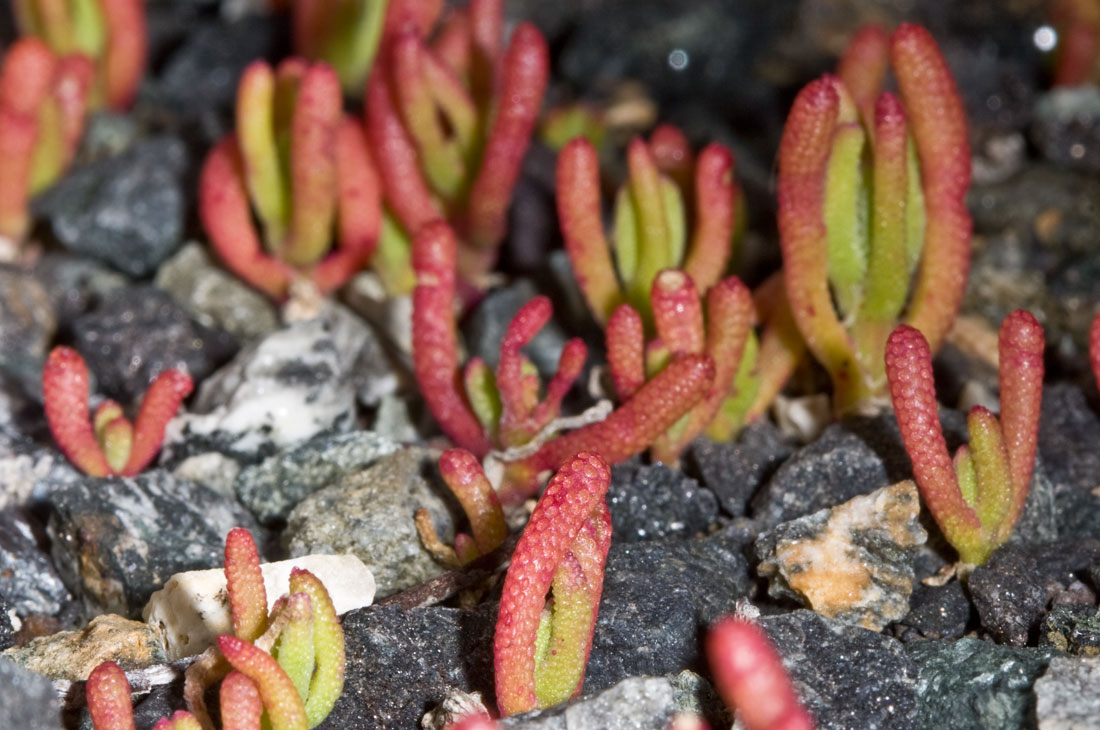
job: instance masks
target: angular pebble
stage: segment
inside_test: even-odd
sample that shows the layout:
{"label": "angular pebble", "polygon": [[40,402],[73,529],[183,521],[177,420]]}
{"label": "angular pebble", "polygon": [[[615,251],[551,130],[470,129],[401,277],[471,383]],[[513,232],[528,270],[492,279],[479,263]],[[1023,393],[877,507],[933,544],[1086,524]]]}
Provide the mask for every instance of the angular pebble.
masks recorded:
{"label": "angular pebble", "polygon": [[341,307],[333,306],[316,319],[294,323],[277,330],[239,353],[232,362],[203,382],[188,414],[175,419],[166,436],[165,449],[171,461],[215,450],[247,463],[255,463],[290,446],[295,446],[323,433],[349,431],[355,426],[355,382],[354,365],[369,334],[364,324]]}
{"label": "angular pebble", "polygon": [[909,598],[913,589],[915,549],[926,542],[927,535],[919,523],[920,503],[915,482],[905,481],[850,500],[839,506],[782,524],[760,537],[755,544],[759,575],[770,578],[769,593],[772,597],[797,599],[822,615],[876,631],[904,617],[909,612]]}
{"label": "angular pebble", "polygon": [[704,438],[697,439],[689,447],[685,456],[685,469],[698,477],[701,483],[716,494],[723,509],[732,516],[744,516],[749,501],[760,487],[791,454],[793,450],[782,438],[778,431],[767,419],[745,428],[735,442],[714,442]]}
{"label": "angular pebble", "polygon": [[370,431],[355,431],[348,433],[321,436],[295,448],[270,457],[257,465],[247,467],[240,472],[233,484],[237,497],[263,525],[271,525],[285,521],[293,508],[309,495],[334,484],[347,474],[367,468],[382,457],[400,450],[399,445]]}
{"label": "angular pebble", "polygon": [[225,535],[236,525],[251,530],[261,544],[259,528],[246,509],[204,487],[177,478],[156,469],[133,478],[86,478],[77,484],[51,494],[46,501],[50,512],[47,530],[51,538],[54,563],[68,586],[81,598],[90,615],[109,611],[136,617],[155,590],[177,572],[218,567],[223,563]]}
{"label": "angular pebble", "polygon": [[1100,656],[1074,658],[1066,657],[1053,657],[1044,674],[1034,684],[1035,700],[1035,712],[1039,730],[1095,730],[1100,727],[1100,714],[1097,709],[1100,705]]}
{"label": "angular pebble", "polygon": [[502,730],[668,730],[678,710],[673,682],[665,677],[637,677],[625,679],[600,693],[544,710],[515,715],[504,719],[501,723]]}
{"label": "angular pebble", "polygon": [[1003,646],[972,638],[964,638],[957,641],[930,640],[905,643],[907,655],[916,667],[918,679],[916,686],[919,706],[919,720],[910,726],[917,730],[998,730],[1029,727],[1035,710],[1035,700],[1031,687],[1057,653],[1052,650]]}
{"label": "angular pebble", "polygon": [[47,678],[39,674],[28,670],[8,659],[0,657],[0,727],[23,730],[58,730],[62,729],[61,716],[61,708],[52,682]]}
{"label": "angular pebble", "polygon": [[1040,630],[1039,645],[1052,647],[1071,654],[1089,656],[1100,656],[1100,608],[1094,605],[1082,604],[1055,605],[1045,617]]}
{"label": "angular pebble", "polygon": [[23,511],[15,509],[2,509],[0,513],[0,597],[16,615],[23,616],[34,614],[56,615],[73,599],[66,588],[48,556],[40,549],[31,520]]}
{"label": "angular pebble", "polygon": [[198,324],[165,292],[150,286],[136,286],[109,293],[93,311],[79,318],[74,324],[74,346],[84,358],[98,385],[98,392],[126,404],[134,402],[141,397],[158,374],[169,369],[179,369],[188,373],[197,384],[237,352],[237,343],[229,334]]}
{"label": "angular pebble", "polygon": [[103,614],[95,618],[84,628],[78,631],[62,631],[49,636],[39,637],[20,647],[14,647],[3,652],[3,656],[47,677],[75,681],[84,680],[103,661],[116,661],[125,671],[167,662],[167,656],[163,642],[154,628],[142,622],[130,620],[114,614]]}
{"label": "angular pebble", "polygon": [[384,597],[419,584],[445,571],[422,545],[414,523],[414,512],[421,507],[429,510],[441,539],[448,544],[453,543],[454,523],[447,506],[440,495],[445,487],[432,485],[423,475],[434,471],[436,459],[424,449],[405,449],[380,459],[373,466],[345,477],[336,484],[314,493],[297,505],[289,515],[281,540],[291,556],[319,553],[351,553],[359,557],[371,570],[376,580],[378,597]]}
{"label": "angular pebble", "polygon": [[0,508],[23,506],[42,499],[52,490],[79,482],[84,477],[57,449],[42,447],[29,438],[0,427],[0,484],[4,485],[0,493]]}
{"label": "angular pebble", "polygon": [[35,279],[18,268],[0,265],[0,353],[19,352],[31,356],[44,357],[56,327],[56,318],[49,298],[43,286]]}

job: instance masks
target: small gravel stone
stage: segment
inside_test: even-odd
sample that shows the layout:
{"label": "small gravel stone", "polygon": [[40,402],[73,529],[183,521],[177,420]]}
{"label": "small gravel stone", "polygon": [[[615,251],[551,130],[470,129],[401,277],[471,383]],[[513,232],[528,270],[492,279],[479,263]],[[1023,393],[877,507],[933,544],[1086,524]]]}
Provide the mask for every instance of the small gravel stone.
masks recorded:
{"label": "small gravel stone", "polygon": [[16,615],[25,616],[36,613],[53,616],[59,613],[72,599],[49,558],[39,547],[34,525],[28,515],[21,510],[10,508],[0,510],[0,597]]}
{"label": "small gravel stone", "polygon": [[91,615],[108,611],[136,617],[150,597],[173,574],[189,570],[215,568],[223,563],[225,535],[236,525],[251,530],[261,543],[259,528],[245,508],[201,486],[177,478],[156,469],[130,479],[115,478],[99,479],[90,477],[49,495],[47,501],[50,512],[47,530],[52,542],[51,552],[56,566],[69,588],[79,595]]}
{"label": "small gravel stone", "polygon": [[717,500],[711,492],[680,471],[661,464],[642,466],[623,464],[612,467],[612,481],[606,498],[614,527],[613,539],[619,542],[632,542],[670,537],[688,537],[706,531],[717,519]]}
{"label": "small gravel stone", "polygon": [[784,614],[761,617],[760,622],[779,653],[804,706],[813,715],[818,730],[860,728],[911,730],[918,721],[918,675],[901,642],[878,633],[827,618],[805,609]]}
{"label": "small gravel stone", "polygon": [[909,612],[894,628],[895,634],[904,641],[924,638],[931,639],[941,639],[959,638],[964,634],[973,610],[968,597],[959,581],[953,581],[941,586],[930,586],[918,583],[910,597]]}
{"label": "small gravel stone", "polygon": [[382,457],[400,450],[399,445],[370,431],[355,431],[345,434],[323,435],[291,450],[270,457],[259,464],[245,468],[235,480],[234,487],[237,497],[256,517],[262,524],[271,525],[285,521],[293,508],[310,494],[332,485],[348,474],[365,469]]}
{"label": "small gravel stone", "polygon": [[611,545],[606,566],[601,604],[584,683],[585,693],[603,690],[628,677],[679,672],[685,668],[705,672],[699,639],[703,629],[718,618],[735,610],[738,598],[747,597],[753,588],[743,550],[743,543],[735,532],[725,529],[704,538],[654,541]]}
{"label": "small gravel stone", "polygon": [[996,552],[986,564],[976,569],[971,576],[968,585],[972,600],[979,614],[983,627],[999,642],[1020,646],[1034,643],[1040,623],[1051,600],[1100,561],[1100,541],[1094,539],[1059,542],[1036,546],[1007,545]]}
{"label": "small gravel stone", "polygon": [[96,616],[85,628],[78,631],[65,631],[34,639],[23,646],[6,650],[2,655],[31,670],[51,678],[74,681],[85,680],[95,667],[105,661],[115,661],[126,671],[166,662],[167,658],[163,642],[155,630],[147,624],[112,614]]}
{"label": "small gravel stone", "polygon": [[1034,683],[1036,719],[1040,730],[1094,730],[1100,727],[1100,717],[1096,711],[1100,703],[1100,656],[1078,658],[1053,657],[1045,673]]}
{"label": "small gravel stone", "polygon": [[906,615],[913,586],[915,549],[925,542],[927,535],[918,522],[920,503],[916,485],[911,481],[905,481],[850,500],[842,505],[782,524],[760,537],[755,544],[759,575],[770,578],[769,593],[772,597],[800,600],[822,615],[876,631]]}
{"label": "small gravel stone", "polygon": [[1036,708],[1032,685],[1056,654],[1053,650],[1003,646],[972,638],[965,638],[955,641],[928,640],[905,643],[907,654],[917,669],[918,680],[916,685],[919,708],[918,720],[910,726],[918,730],[998,730],[1029,727]]}
{"label": "small gravel stone", "polygon": [[743,516],[749,501],[759,488],[792,453],[791,447],[783,441],[777,429],[767,419],[745,428],[735,442],[714,442],[704,438],[697,439],[688,449],[685,461],[685,469],[699,478],[700,482],[717,495],[722,508],[732,516]]}
{"label": "small gravel stone", "polygon": [[1040,631],[1039,646],[1050,646],[1066,653],[1089,656],[1100,656],[1100,608],[1094,605],[1070,604],[1066,605],[1055,605],[1045,617]]}
{"label": "small gravel stone", "polygon": [[270,301],[240,280],[213,264],[204,248],[196,242],[190,242],[158,269],[154,284],[166,291],[200,323],[208,327],[220,329],[245,342],[267,335],[279,326],[278,314]]}
{"label": "small gravel stone", "polygon": [[107,295],[97,308],[74,323],[74,346],[84,358],[90,371],[94,373],[101,393],[125,403],[131,403],[140,398],[158,374],[172,368],[186,371],[197,384],[236,352],[237,343],[229,334],[199,325],[165,292],[148,285],[118,290]]}
{"label": "small gravel stone", "polygon": [[1035,106],[1035,118],[1031,128],[1031,137],[1045,158],[1059,165],[1095,173],[1100,172],[1100,89],[1088,84],[1076,87],[1066,87],[1054,89],[1041,96]]}
{"label": "small gravel stone", "polygon": [[[526,279],[518,279],[507,287],[495,289],[489,292],[462,324],[462,330],[471,357],[480,357],[495,370],[499,361],[500,344],[509,325],[520,308],[539,294],[534,284]],[[523,350],[544,377],[550,376],[556,371],[561,351],[569,336],[552,318],[535,336]]]}
{"label": "small gravel stone", "polygon": [[0,427],[0,484],[4,485],[0,493],[0,508],[23,506],[43,499],[50,491],[79,481],[83,475],[73,467],[58,450],[39,446],[27,437]]}
{"label": "small gravel stone", "polygon": [[80,316],[88,312],[111,292],[132,286],[130,280],[125,276],[91,259],[62,252],[46,252],[35,264],[34,275],[44,288],[61,329],[66,329]]}
{"label": "small gravel stone", "polygon": [[0,352],[21,352],[29,356],[44,357],[56,327],[56,321],[50,299],[44,287],[36,280],[17,268],[0,265]]}
{"label": "small gravel stone", "polygon": [[525,713],[505,718],[500,725],[503,730],[667,730],[677,712],[673,682],[665,677],[637,677],[626,679],[595,695],[544,710]]}
{"label": "small gravel stone", "polygon": [[165,449],[168,463],[214,450],[250,464],[325,433],[350,431],[355,425],[355,364],[369,334],[365,325],[345,309],[334,305],[315,319],[289,324],[241,351],[231,363],[203,382],[189,412],[175,419],[166,434]]}
{"label": "small gravel stone", "polygon": [[34,201],[33,207],[39,215],[49,218],[55,237],[70,250],[97,259],[130,276],[140,278],[152,275],[159,264],[182,243],[186,210],[190,197],[184,185],[189,163],[187,149],[179,138],[160,135],[141,142],[115,157],[74,168]]}
{"label": "small gravel stone", "polygon": [[453,542],[454,524],[447,505],[440,496],[446,487],[432,485],[423,475],[434,472],[436,460],[431,453],[421,449],[406,449],[379,459],[372,467],[347,475],[334,485],[313,493],[302,501],[290,512],[282,541],[291,556],[319,553],[351,553],[359,557],[375,575],[379,599],[419,584],[443,572],[445,568],[435,561],[421,543],[412,517],[420,506],[429,511],[441,539],[448,544]]}
{"label": "small gravel stone", "polygon": [[52,683],[49,679],[29,670],[6,658],[0,658],[0,727],[23,730],[60,730],[62,726],[61,719],[61,709]]}
{"label": "small gravel stone", "polygon": [[1095,448],[1100,441],[1100,419],[1088,404],[1084,393],[1078,388],[1064,383],[1044,388],[1038,439],[1038,451],[1046,474],[1052,483],[1059,538],[1079,537],[1084,538],[1100,535],[1100,493],[1096,489],[1100,481],[1100,449]]}

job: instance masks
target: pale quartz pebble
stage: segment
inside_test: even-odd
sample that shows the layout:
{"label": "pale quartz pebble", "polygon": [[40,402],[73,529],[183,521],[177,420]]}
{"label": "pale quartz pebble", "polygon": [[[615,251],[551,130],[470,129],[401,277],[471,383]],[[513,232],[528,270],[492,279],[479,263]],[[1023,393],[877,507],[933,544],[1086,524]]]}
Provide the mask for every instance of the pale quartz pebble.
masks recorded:
{"label": "pale quartz pebble", "polygon": [[[198,654],[213,644],[217,635],[233,633],[224,572],[221,568],[174,574],[166,583],[164,587],[153,594],[143,611],[143,619],[161,633],[166,644],[169,661]],[[308,570],[320,579],[328,591],[338,615],[372,604],[375,593],[375,582],[371,571],[354,554],[326,555],[315,554],[261,565],[269,609],[279,597],[287,593],[290,573],[294,566]]]}

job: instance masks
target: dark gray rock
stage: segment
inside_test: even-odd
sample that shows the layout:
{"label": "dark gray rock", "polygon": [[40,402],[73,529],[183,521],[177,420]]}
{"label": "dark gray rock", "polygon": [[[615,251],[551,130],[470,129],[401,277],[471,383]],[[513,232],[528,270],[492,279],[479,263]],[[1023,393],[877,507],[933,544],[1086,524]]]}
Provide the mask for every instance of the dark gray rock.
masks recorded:
{"label": "dark gray rock", "polygon": [[243,341],[250,341],[266,335],[278,327],[278,313],[270,300],[221,268],[214,265],[206,251],[200,244],[191,241],[158,269],[155,285],[165,290],[201,324],[227,332]]}
{"label": "dark gray rock", "polygon": [[777,467],[790,456],[793,450],[782,438],[775,426],[767,418],[744,429],[735,442],[720,443],[701,438],[691,443],[685,457],[685,469],[699,479],[701,483],[717,495],[722,508],[732,516],[743,516],[749,501],[764,482],[771,477]]}
{"label": "dark gray rock", "polygon": [[381,728],[400,730],[419,727],[421,715],[442,702],[451,687],[480,692],[488,705],[494,706],[492,649],[496,610],[494,604],[485,604],[472,611],[434,607],[408,610],[379,606],[351,611],[341,619],[345,634],[347,660],[344,691],[329,716],[318,726],[318,730],[346,730],[352,728]]}
{"label": "dark gray rock", "polygon": [[[253,16],[234,23],[219,21],[203,21],[189,24],[185,40],[166,61],[159,75],[142,94],[148,102],[166,106],[173,113],[199,130],[202,137],[209,145],[231,129],[233,107],[240,75],[248,64],[258,58],[276,59],[287,55],[283,38],[287,30],[284,22],[274,16]],[[196,104],[195,99],[203,99],[203,104]]]}
{"label": "dark gray rock", "polygon": [[918,719],[910,726],[919,730],[996,730],[1031,727],[1035,709],[1032,685],[1057,653],[1049,649],[1019,648],[1003,646],[971,638],[964,638],[957,641],[930,640],[905,643],[907,655],[917,669]]}
{"label": "dark gray rock", "polygon": [[21,352],[29,356],[44,357],[56,327],[56,321],[49,297],[41,284],[19,268],[0,266],[0,352]]}
{"label": "dark gray rock", "polygon": [[95,373],[100,392],[123,403],[130,403],[141,397],[157,374],[169,369],[184,370],[198,383],[232,355],[238,346],[231,335],[199,325],[165,292],[148,286],[112,291],[94,311],[79,318],[74,325],[75,337],[74,346],[84,358],[90,371]]}
{"label": "dark gray rock", "polygon": [[241,351],[232,362],[203,382],[188,412],[173,421],[178,427],[166,436],[164,459],[174,464],[181,459],[216,451],[243,463],[254,463],[325,433],[345,432],[355,427],[356,362],[370,334],[363,322],[340,306],[334,304],[313,320],[295,322],[277,330]]}
{"label": "dark gray rock", "polygon": [[612,479],[606,499],[612,518],[613,539],[618,542],[633,542],[670,537],[689,537],[706,531],[717,520],[718,508],[714,494],[680,471],[661,464],[639,466],[628,463],[612,467]]}
{"label": "dark gray rock", "polygon": [[244,526],[258,536],[261,531],[249,513],[236,502],[230,501],[205,488],[174,477],[156,469],[131,479],[113,478],[86,478],[79,483],[48,495],[47,502],[50,513],[47,530],[52,542],[53,561],[69,588],[80,597],[91,615],[110,612],[137,618],[152,592],[160,588],[170,576],[181,571],[216,568],[222,565],[225,535],[235,526]]}
{"label": "dark gray rock", "polygon": [[1058,165],[1095,173],[1100,172],[1100,89],[1090,85],[1056,88],[1043,95],[1035,106],[1035,117],[1031,129],[1031,138],[1046,159]]}
{"label": "dark gray rock", "polygon": [[61,718],[61,708],[52,682],[45,677],[22,667],[7,658],[0,658],[0,727],[24,730],[58,730],[62,727]]}
{"label": "dark gray rock", "polygon": [[702,672],[704,663],[699,640],[702,629],[721,616],[733,612],[738,599],[748,596],[753,586],[748,574],[748,564],[742,552],[743,544],[732,531],[722,530],[710,536],[686,541],[670,540],[612,545],[606,564],[602,598],[584,685],[585,692],[590,693],[605,689],[627,677],[678,672],[686,668]]}
{"label": "dark gray rock", "polygon": [[296,448],[268,458],[259,464],[243,469],[234,483],[234,489],[238,498],[263,525],[270,525],[284,521],[295,506],[312,493],[334,484],[346,475],[366,468],[383,456],[400,450],[398,445],[369,431],[354,431],[349,433],[321,436]]}
{"label": "dark gray rock", "polygon": [[999,642],[1020,646],[1034,643],[1039,625],[1052,599],[1077,580],[1086,576],[1089,568],[1100,562],[1100,540],[1089,539],[1028,546],[1008,545],[995,552],[989,561],[972,572],[968,585],[972,600],[979,614],[983,628]]}
{"label": "dark gray rock", "polygon": [[1097,727],[1097,689],[1100,685],[1100,656],[1074,658],[1066,657],[1053,657],[1044,675],[1035,682],[1034,689],[1036,700],[1035,714],[1038,725],[1043,730],[1086,730]]}
{"label": "dark gray rock", "polygon": [[76,319],[89,311],[111,292],[131,286],[128,278],[89,258],[58,252],[48,252],[35,263],[34,276],[44,287],[61,329],[68,329]]}
{"label": "dark gray rock", "polygon": [[[495,369],[499,361],[501,341],[512,319],[522,306],[540,294],[534,284],[528,279],[518,279],[507,287],[495,289],[487,294],[462,324],[462,332],[471,357],[479,357]],[[552,318],[536,335],[524,350],[544,377],[552,376],[556,370],[561,351],[569,336]]]}
{"label": "dark gray rock", "polygon": [[[798,451],[780,466],[752,503],[752,516],[766,528],[845,502],[852,498],[911,477],[911,464],[902,444],[893,413],[888,412],[872,418],[856,417],[828,426],[817,440]],[[945,410],[940,413],[949,447],[957,446],[963,440],[958,436],[964,422],[960,414]]]}
{"label": "dark gray rock", "polygon": [[18,615],[43,614],[51,616],[58,614],[72,599],[49,558],[39,547],[38,526],[20,509],[2,509],[0,513],[0,599]]}
{"label": "dark gray rock", "polygon": [[670,679],[663,677],[638,677],[626,679],[595,695],[562,704],[545,710],[519,714],[504,719],[501,723],[502,730],[668,730],[677,712],[676,688]]}
{"label": "dark gray rock", "polygon": [[1039,634],[1039,646],[1044,647],[1052,647],[1058,650],[1072,654],[1100,656],[1100,608],[1094,605],[1076,604],[1054,605],[1044,618]]}
{"label": "dark gray rock", "polygon": [[118,156],[75,168],[50,189],[35,199],[34,208],[39,215],[49,219],[55,237],[70,250],[99,260],[128,275],[139,278],[148,276],[181,244],[189,199],[185,184],[189,161],[186,146],[176,137],[164,136],[151,138],[135,145]]}
{"label": "dark gray rock", "polygon": [[1100,472],[1100,451],[1094,447],[1100,440],[1100,421],[1089,405],[1082,390],[1070,385],[1058,384],[1044,388],[1038,440],[1038,449],[1045,473],[1050,481],[1054,496],[1058,534],[1062,538],[1100,536],[1100,495],[1096,494],[1097,476]]}
{"label": "dark gray rock", "polygon": [[435,560],[421,542],[414,523],[414,513],[421,507],[429,511],[441,540],[452,545],[455,533],[454,518],[442,496],[447,491],[435,473],[436,456],[424,449],[410,448],[380,458],[373,466],[347,475],[334,484],[305,497],[290,513],[281,539],[291,557],[316,553],[355,554],[371,569],[376,582],[377,596],[381,598],[421,583],[443,572],[445,568]]}
{"label": "dark gray rock", "polygon": [[922,639],[948,639],[959,638],[964,634],[973,610],[968,597],[959,581],[953,581],[941,586],[930,586],[918,583],[909,599],[910,612],[895,625],[893,631],[903,641]]}
{"label": "dark gray rock", "polygon": [[818,730],[857,728],[910,730],[918,719],[917,671],[905,653],[904,644],[882,634],[828,619],[810,611],[799,610],[787,614],[761,617],[760,622],[780,654],[803,704],[813,716]]}

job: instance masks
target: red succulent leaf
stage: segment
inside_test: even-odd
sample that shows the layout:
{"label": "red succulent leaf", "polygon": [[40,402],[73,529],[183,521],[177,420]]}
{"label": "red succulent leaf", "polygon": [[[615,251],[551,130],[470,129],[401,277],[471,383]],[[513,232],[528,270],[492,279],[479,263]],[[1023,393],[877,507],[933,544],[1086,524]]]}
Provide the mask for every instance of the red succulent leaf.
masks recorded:
{"label": "red succulent leaf", "polygon": [[176,413],[181,403],[193,390],[193,382],[188,374],[176,370],[168,370],[160,374],[145,393],[134,424],[133,439],[128,461],[121,472],[121,476],[134,476],[143,470],[153,459],[162,443],[166,426]]}
{"label": "red succulent leaf", "polygon": [[51,431],[61,450],[77,467],[90,476],[104,477],[113,473],[97,440],[91,424],[88,404],[89,390],[89,375],[83,359],[75,350],[67,347],[58,347],[52,350],[45,364],[42,382],[46,417]]}
{"label": "red succulent leaf", "polygon": [[445,482],[458,499],[470,523],[478,554],[485,555],[500,546],[507,536],[508,530],[499,499],[474,455],[464,449],[450,449],[441,455],[439,461],[440,472]]}
{"label": "red succulent leaf", "polygon": [[1012,484],[1012,509],[1006,517],[1006,523],[1010,526],[1015,524],[1024,505],[1030,484],[1036,453],[1044,371],[1043,354],[1045,342],[1043,329],[1034,316],[1024,310],[1015,310],[1006,317],[1001,326],[999,340],[1000,423],[1009,464]]}
{"label": "red succulent leaf", "polygon": [[[695,169],[695,223],[690,246],[683,267],[684,272],[691,277],[700,291],[705,292],[720,280],[728,266],[736,223],[736,212],[740,191],[733,174],[734,162],[731,152],[723,145],[711,143],[700,154]],[[681,190],[690,189],[685,184]]]}
{"label": "red succulent leaf", "polygon": [[875,101],[882,87],[888,69],[890,40],[888,35],[881,26],[870,24],[861,28],[851,39],[838,65],[837,74],[852,96],[854,102],[859,109],[865,124],[869,127],[873,127]]}
{"label": "red succulent leaf", "polygon": [[802,706],[781,660],[764,631],[757,624],[737,618],[728,618],[721,621],[708,632],[706,650],[709,664],[719,693],[729,708],[735,711],[747,730],[812,730],[814,726],[812,718]]}
{"label": "red succulent leaf", "polygon": [[130,685],[122,669],[113,660],[99,664],[90,674],[85,685],[86,700],[94,730],[135,730],[131,702]]}
{"label": "red succulent leaf", "polygon": [[272,656],[248,642],[231,635],[222,635],[217,638],[218,647],[233,668],[250,678],[256,685],[273,730],[309,730],[303,703],[292,681]]}
{"label": "red succulent leaf", "polygon": [[224,730],[260,730],[263,706],[259,692],[253,680],[238,671],[231,671],[223,681],[219,690],[222,726]]}
{"label": "red succulent leaf", "polygon": [[227,534],[224,555],[224,569],[234,632],[236,636],[246,641],[254,641],[265,632],[268,622],[268,608],[266,592],[257,547],[251,534],[246,528],[236,527]]}
{"label": "red succulent leaf", "polygon": [[605,329],[605,342],[609,367],[617,396],[620,401],[627,401],[645,384],[645,353],[644,326],[640,315],[627,304],[622,304],[612,314]]}
{"label": "red succulent leaf", "polygon": [[130,106],[136,94],[145,69],[147,50],[147,37],[144,0],[99,0],[105,22],[108,41],[102,61],[106,102],[113,110],[124,110]]}

